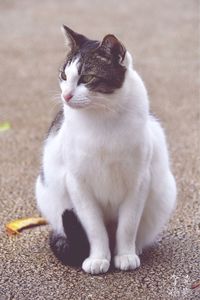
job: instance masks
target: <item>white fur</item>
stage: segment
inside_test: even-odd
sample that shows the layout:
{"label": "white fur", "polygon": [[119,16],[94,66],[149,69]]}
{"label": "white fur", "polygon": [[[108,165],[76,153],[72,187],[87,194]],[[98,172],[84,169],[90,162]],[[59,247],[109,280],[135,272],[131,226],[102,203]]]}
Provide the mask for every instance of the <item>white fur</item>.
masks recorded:
{"label": "white fur", "polygon": [[83,84],[77,86],[79,76],[77,70],[78,60],[66,67],[67,81],[61,83],[62,93],[73,93],[73,97],[67,105],[63,100],[65,118],[61,128],[57,135],[50,134],[44,145],[43,165],[45,176],[45,186],[38,176],[36,187],[37,202],[40,210],[50,223],[55,231],[64,235],[61,217],[64,210],[74,208],[87,234],[91,248],[90,255],[83,263],[82,267],[86,272],[94,274],[107,272],[111,258],[108,235],[106,228],[106,222],[113,220],[117,221],[116,241],[114,262],[116,267],[122,270],[136,269],[141,264],[138,255],[144,247],[152,243],[167,221],[175,205],[176,193],[176,187],[174,178],[170,170],[167,147],[164,133],[158,121],[149,115],[148,99],[145,87],[140,77],[132,68],[131,57],[127,51],[125,61],[127,69],[124,85],[112,95],[105,95],[89,92]]}

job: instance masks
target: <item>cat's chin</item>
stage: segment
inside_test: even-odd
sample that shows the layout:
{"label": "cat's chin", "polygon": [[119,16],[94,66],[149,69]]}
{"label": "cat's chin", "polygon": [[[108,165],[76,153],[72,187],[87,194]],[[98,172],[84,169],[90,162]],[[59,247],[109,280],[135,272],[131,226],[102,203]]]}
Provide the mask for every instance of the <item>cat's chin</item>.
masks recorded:
{"label": "cat's chin", "polygon": [[83,109],[89,106],[90,103],[89,102],[85,103],[84,101],[84,103],[78,102],[80,103],[74,102],[69,102],[65,104],[67,105],[71,108],[76,109]]}

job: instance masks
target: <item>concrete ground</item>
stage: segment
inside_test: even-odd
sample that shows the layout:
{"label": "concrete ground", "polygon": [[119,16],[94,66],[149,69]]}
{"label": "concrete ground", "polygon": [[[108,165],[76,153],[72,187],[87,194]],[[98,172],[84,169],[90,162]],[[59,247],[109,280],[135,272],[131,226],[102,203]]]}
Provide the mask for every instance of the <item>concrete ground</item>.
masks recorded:
{"label": "concrete ground", "polygon": [[[4,0],[0,2],[0,122],[11,121],[12,129],[0,134],[0,216],[1,224],[0,247],[0,300],[49,299],[126,299],[200,299],[200,289],[191,289],[192,283],[200,279],[200,198],[200,160],[199,135],[200,127],[199,90],[200,76],[199,55],[200,51],[199,42],[199,0],[189,0],[116,1],[112,0],[102,1],[82,0],[66,1],[40,0],[32,1],[23,0],[19,1]],[[43,226],[23,231],[20,236],[8,237],[4,229],[4,224],[15,218],[39,215],[34,198],[34,184],[39,168],[43,138],[50,122],[57,108],[59,89],[57,79],[57,70],[64,57],[63,39],[59,27],[63,23],[92,38],[101,38],[107,33],[114,33],[122,40],[134,57],[135,66],[145,81],[151,101],[151,109],[162,122],[167,134],[173,168],[177,181],[179,195],[177,209],[168,227],[162,234],[162,238],[157,245],[145,251],[141,258],[141,267],[133,272],[112,271],[102,276],[93,276],[86,274],[80,269],[69,268],[61,265],[51,253],[48,243],[49,226]]]}

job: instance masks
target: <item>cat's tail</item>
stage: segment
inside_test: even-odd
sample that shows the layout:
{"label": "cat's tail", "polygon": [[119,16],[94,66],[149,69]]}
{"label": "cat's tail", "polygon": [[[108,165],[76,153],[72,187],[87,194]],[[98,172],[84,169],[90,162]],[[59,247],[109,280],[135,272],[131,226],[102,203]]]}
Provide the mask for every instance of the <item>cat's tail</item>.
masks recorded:
{"label": "cat's tail", "polygon": [[63,225],[66,236],[60,235],[54,232],[51,233],[50,240],[50,246],[56,257],[65,265],[76,266],[80,266],[86,257],[87,258],[89,255],[90,248],[89,246],[89,242],[86,234],[80,222],[75,214],[72,210],[66,210],[62,216]]}

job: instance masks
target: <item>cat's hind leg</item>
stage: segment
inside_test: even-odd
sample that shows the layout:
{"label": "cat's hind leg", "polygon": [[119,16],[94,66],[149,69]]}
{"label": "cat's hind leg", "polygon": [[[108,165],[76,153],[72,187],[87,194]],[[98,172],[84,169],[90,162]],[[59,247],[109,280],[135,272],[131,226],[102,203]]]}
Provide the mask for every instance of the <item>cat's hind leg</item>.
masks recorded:
{"label": "cat's hind leg", "polygon": [[50,244],[51,248],[55,255],[63,264],[68,265],[80,265],[84,259],[88,256],[89,250],[89,246],[88,241],[83,228],[73,211],[64,188],[62,185],[60,179],[57,183],[50,185],[46,184],[42,177],[38,176],[36,184],[36,195],[38,207],[42,214],[47,220],[50,224],[53,230],[50,236]]}
{"label": "cat's hind leg", "polygon": [[153,145],[153,150],[150,169],[150,182],[148,196],[144,208],[138,229],[137,234],[136,243],[137,251],[141,252],[143,248],[153,243],[158,235],[162,230],[164,226],[168,221],[173,210],[174,210],[176,201],[176,185],[174,177],[170,170],[168,152],[164,133],[161,127],[157,121],[153,118],[151,118],[149,124]]}
{"label": "cat's hind leg", "polygon": [[63,225],[66,236],[59,235],[54,232],[53,231],[50,237],[50,244],[51,248],[55,255],[63,264],[67,265],[76,266],[80,266],[83,262],[89,255],[89,249],[90,251],[89,242],[87,236],[81,224],[73,210],[65,210],[62,216]]}
{"label": "cat's hind leg", "polygon": [[136,245],[137,253],[141,254],[143,249],[147,246],[154,243],[158,235],[162,230],[164,226],[168,221],[173,210],[175,206],[176,198],[176,186],[174,178],[170,171],[158,173],[156,169],[152,170],[151,179],[150,190],[148,198],[145,205],[138,229],[136,241]]}
{"label": "cat's hind leg", "polygon": [[50,224],[52,228],[57,234],[61,235],[65,235],[65,234],[62,221],[62,216],[63,212],[67,209],[71,209],[67,200],[66,195],[63,184],[61,184],[61,181],[55,179],[55,181],[51,180],[51,182],[46,182],[41,175],[39,175],[36,182],[36,187],[35,191],[37,203],[37,205],[40,211]]}

